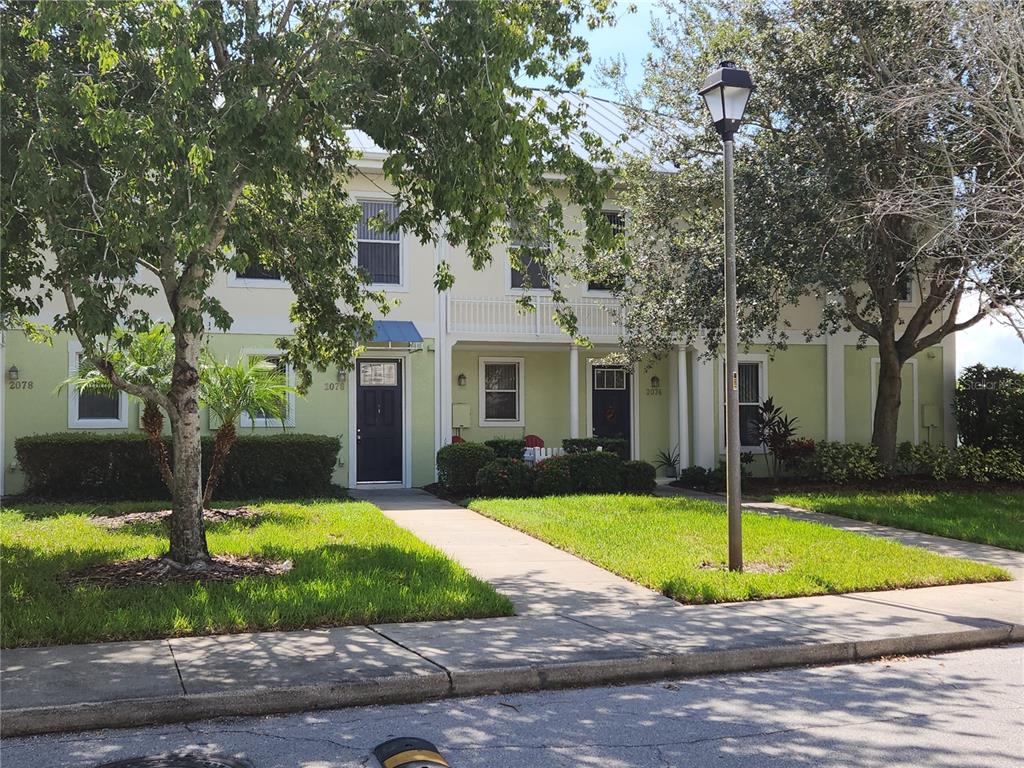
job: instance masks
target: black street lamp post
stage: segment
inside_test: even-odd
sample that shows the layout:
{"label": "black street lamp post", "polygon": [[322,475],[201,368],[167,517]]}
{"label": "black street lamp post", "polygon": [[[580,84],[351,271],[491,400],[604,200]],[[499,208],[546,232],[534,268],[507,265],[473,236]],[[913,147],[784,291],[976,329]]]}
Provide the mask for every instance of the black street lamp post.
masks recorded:
{"label": "black street lamp post", "polygon": [[724,60],[718,68],[707,77],[699,91],[711,115],[714,126],[723,140],[724,160],[726,359],[726,447],[729,571],[742,571],[743,562],[742,551],[740,442],[738,386],[738,314],[737,309],[733,167],[734,135],[740,126],[747,102],[754,89],[749,73],[736,67],[734,62]]}

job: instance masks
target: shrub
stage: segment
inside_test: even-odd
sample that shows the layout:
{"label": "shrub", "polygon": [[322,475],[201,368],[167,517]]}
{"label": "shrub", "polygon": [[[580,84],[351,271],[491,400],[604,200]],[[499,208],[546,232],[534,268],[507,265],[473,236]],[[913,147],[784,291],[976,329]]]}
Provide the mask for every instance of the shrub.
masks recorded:
{"label": "shrub", "polygon": [[[221,499],[233,498],[242,499],[265,497],[280,498],[292,498],[329,495],[332,491],[331,481],[340,448],[340,440],[333,436],[290,433],[260,435],[240,435],[227,458],[222,475],[214,493],[214,498]],[[213,455],[213,437],[203,437],[203,475],[208,477]]]}
{"label": "shrub", "polygon": [[643,461],[625,461],[621,466],[623,491],[639,493],[651,493],[656,487],[656,468],[650,463]]}
{"label": "shrub", "polygon": [[532,495],[534,481],[532,469],[522,460],[509,458],[498,458],[482,467],[478,472],[476,478],[476,483],[479,494],[486,497],[495,497],[518,498]]}
{"label": "shrub", "polygon": [[714,469],[708,470],[705,478],[706,484],[706,490],[716,492],[725,491],[727,476],[725,461],[718,464]]}
{"label": "shrub", "polygon": [[776,460],[780,463],[784,473],[794,476],[802,476],[807,474],[809,470],[807,465],[815,453],[816,447],[815,440],[808,438],[793,438],[778,446],[775,451]]}
{"label": "shrub", "polygon": [[622,462],[618,454],[608,451],[595,451],[583,453],[568,454],[570,472],[575,490],[584,493],[613,493],[622,491]]}
{"label": "shrub", "polygon": [[706,490],[708,486],[708,470],[702,466],[692,465],[680,471],[677,482],[684,487],[700,490]]}
{"label": "shrub", "polygon": [[1003,367],[989,367],[979,364],[965,369],[958,378],[954,404],[958,430],[963,444],[984,449],[1003,448],[1014,450],[1024,441],[1024,373]]}
{"label": "shrub", "polygon": [[475,492],[477,472],[484,466],[497,458],[493,449],[480,443],[464,442],[444,446],[437,452],[436,461],[439,483],[452,495],[467,495]]}
{"label": "shrub", "polygon": [[497,438],[484,441],[484,445],[492,449],[497,458],[505,458],[522,460],[525,448],[525,440],[521,439],[501,438]]}
{"label": "shrub", "polygon": [[[82,432],[26,436],[14,441],[18,460],[26,475],[28,495],[50,499],[169,499],[169,494],[161,480],[144,435],[135,433],[124,433],[108,435]],[[215,498],[299,497],[323,495],[331,492],[331,480],[341,443],[336,437],[304,434],[279,434],[275,435],[240,435],[228,460]],[[205,436],[202,441],[204,473],[208,471],[212,457],[213,439]]]}
{"label": "shrub", "polygon": [[569,456],[557,456],[538,462],[535,468],[534,485],[534,491],[537,495],[544,496],[566,495],[573,492],[574,486],[570,470]]}
{"label": "shrub", "polygon": [[1005,448],[994,448],[985,455],[988,472],[992,479],[1006,482],[1019,483],[1024,482],[1024,456],[1018,452]]}
{"label": "shrub", "polygon": [[897,463],[900,470],[909,474],[928,476],[937,481],[943,481],[947,479],[951,466],[951,455],[949,450],[943,446],[935,446],[927,444],[914,445],[908,442],[900,445],[897,454]]}
{"label": "shrub", "polygon": [[873,480],[884,477],[886,471],[877,459],[877,447],[870,444],[826,442],[817,444],[814,457],[808,461],[812,476],[824,482],[841,485],[853,482]]}
{"label": "shrub", "polygon": [[981,483],[988,482],[989,476],[984,452],[977,446],[965,445],[959,447],[954,454],[952,463],[955,476],[965,480]]}
{"label": "shrub", "polygon": [[561,444],[566,454],[576,454],[596,452],[600,449],[605,452],[615,452],[622,461],[629,460],[629,451],[628,442],[622,438],[578,438],[564,439]]}

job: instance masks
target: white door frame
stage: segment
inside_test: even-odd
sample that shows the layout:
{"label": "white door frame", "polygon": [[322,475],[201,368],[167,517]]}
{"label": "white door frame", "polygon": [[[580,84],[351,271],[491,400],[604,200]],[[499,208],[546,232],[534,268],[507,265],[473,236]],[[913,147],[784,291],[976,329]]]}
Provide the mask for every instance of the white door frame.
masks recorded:
{"label": "white door frame", "polygon": [[358,365],[359,360],[371,358],[401,360],[402,408],[402,479],[400,485],[406,488],[412,487],[411,468],[412,461],[411,442],[411,397],[409,361],[410,353],[406,350],[373,349],[365,351],[355,358],[348,389],[348,424],[349,428],[348,445],[348,487],[355,488],[361,485],[365,487],[377,487],[387,484],[377,483],[358,483],[357,478],[357,411],[356,406],[359,370]]}
{"label": "white door frame", "polygon": [[629,369],[630,413],[630,459],[637,459],[639,455],[639,426],[638,422],[639,402],[638,388],[637,384],[639,380],[638,366],[619,366],[603,362],[602,358],[588,358],[586,370],[587,379],[586,392],[586,438],[593,438],[593,367],[621,367]]}

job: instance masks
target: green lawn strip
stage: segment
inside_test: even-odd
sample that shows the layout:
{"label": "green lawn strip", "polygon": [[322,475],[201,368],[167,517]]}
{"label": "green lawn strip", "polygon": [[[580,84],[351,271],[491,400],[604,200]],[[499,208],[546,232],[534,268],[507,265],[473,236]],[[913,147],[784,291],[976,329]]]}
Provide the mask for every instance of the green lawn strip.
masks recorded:
{"label": "green lawn strip", "polygon": [[182,584],[112,588],[89,587],[62,588],[55,578],[63,571],[99,563],[162,554],[167,548],[166,528],[160,523],[139,523],[109,530],[89,521],[88,516],[166,508],[166,503],[119,503],[115,505],[38,505],[9,508],[0,513],[0,543],[2,632],[0,642],[4,647],[166,637],[260,630],[280,630],[369,623],[512,615],[511,603],[446,556],[387,519],[375,506],[361,501],[251,504],[266,514],[254,519],[207,523],[210,551],[293,561],[293,570],[277,577],[251,577],[228,583]]}
{"label": "green lawn strip", "polygon": [[664,594],[689,604],[837,593],[1008,579],[1008,573],[996,567],[939,555],[890,541],[772,515],[749,513],[743,514],[744,554],[746,562],[786,568],[781,573],[733,573],[706,565],[723,567],[727,550],[727,518],[722,504],[688,499],[606,495],[509,500],[475,500],[470,506],[481,513]]}
{"label": "green lawn strip", "polygon": [[820,512],[1020,551],[1024,551],[1024,491],[976,492],[908,492],[892,493],[849,491],[847,492],[791,494],[775,496],[774,501]]}

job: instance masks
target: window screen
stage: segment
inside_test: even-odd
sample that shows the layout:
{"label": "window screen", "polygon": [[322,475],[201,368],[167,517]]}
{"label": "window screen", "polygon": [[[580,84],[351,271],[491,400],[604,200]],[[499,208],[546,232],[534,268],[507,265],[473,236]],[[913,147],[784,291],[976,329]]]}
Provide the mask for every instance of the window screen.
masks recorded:
{"label": "window screen", "polygon": [[257,258],[251,258],[247,266],[244,270],[236,271],[236,275],[240,278],[259,280],[281,280],[281,272],[277,269],[263,265]]}
{"label": "window screen", "polygon": [[513,223],[510,227],[513,234],[510,249],[527,249],[540,253],[531,254],[521,250],[518,256],[523,267],[523,271],[511,265],[511,288],[549,289],[551,285],[550,280],[550,274],[546,267],[538,257],[550,251],[550,246],[547,236],[531,231],[531,228]]}
{"label": "window screen", "polygon": [[518,363],[486,363],[484,367],[484,400],[485,420],[508,421],[517,421],[519,417],[518,410],[519,367]]}
{"label": "window screen", "polygon": [[99,391],[83,391],[78,393],[78,420],[120,419],[120,398],[118,394]]}
{"label": "window screen", "polygon": [[375,284],[396,285],[401,283],[400,235],[399,231],[388,231],[376,227],[372,221],[383,216],[386,221],[392,222],[398,217],[398,206],[394,202],[380,201],[361,201],[362,214],[357,230],[358,267],[367,274],[369,282]]}
{"label": "window screen", "polygon": [[756,416],[762,397],[760,390],[761,382],[761,362],[739,362],[738,367],[739,389],[739,404],[740,440],[741,446],[759,446],[755,425]]}

